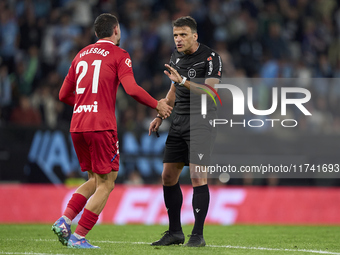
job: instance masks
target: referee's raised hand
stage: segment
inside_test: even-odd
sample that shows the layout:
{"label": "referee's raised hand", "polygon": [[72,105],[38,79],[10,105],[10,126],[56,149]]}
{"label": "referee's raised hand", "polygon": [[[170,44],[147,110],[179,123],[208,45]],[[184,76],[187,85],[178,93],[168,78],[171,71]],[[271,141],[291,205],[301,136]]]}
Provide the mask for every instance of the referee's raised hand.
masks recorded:
{"label": "referee's raised hand", "polygon": [[165,119],[169,117],[172,111],[173,107],[169,106],[167,102],[168,102],[168,99],[164,99],[166,98],[159,100],[157,105],[156,109],[159,115]]}
{"label": "referee's raised hand", "polygon": [[164,72],[169,78],[170,79],[174,82],[180,83],[181,82],[183,78],[181,76],[177,71],[177,70],[170,66],[171,65],[165,64],[165,66],[169,71],[169,72],[165,70]]}

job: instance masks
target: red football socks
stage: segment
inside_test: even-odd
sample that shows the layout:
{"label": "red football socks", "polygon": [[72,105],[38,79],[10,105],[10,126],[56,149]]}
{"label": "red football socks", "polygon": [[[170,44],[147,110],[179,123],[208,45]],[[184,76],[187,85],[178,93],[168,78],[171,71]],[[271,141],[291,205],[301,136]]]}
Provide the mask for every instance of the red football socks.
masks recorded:
{"label": "red football socks", "polygon": [[74,233],[78,234],[80,236],[85,237],[87,233],[91,230],[96,223],[98,219],[99,215],[96,214],[90,211],[85,208],[81,218],[79,221],[78,225]]}
{"label": "red football socks", "polygon": [[84,207],[87,201],[87,199],[82,195],[78,193],[74,193],[67,206],[66,210],[65,210],[63,215],[65,216],[72,221],[81,211]]}

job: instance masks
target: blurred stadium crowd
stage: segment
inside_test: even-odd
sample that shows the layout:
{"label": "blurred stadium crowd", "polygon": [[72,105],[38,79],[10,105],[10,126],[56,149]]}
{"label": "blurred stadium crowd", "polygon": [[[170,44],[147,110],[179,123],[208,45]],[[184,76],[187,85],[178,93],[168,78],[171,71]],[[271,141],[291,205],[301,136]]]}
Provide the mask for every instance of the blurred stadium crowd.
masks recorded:
{"label": "blurred stadium crowd", "polygon": [[[0,0],[0,125],[11,123],[22,125],[44,126],[54,128],[69,125],[72,109],[58,101],[58,93],[73,58],[78,51],[85,46],[96,41],[92,27],[95,17],[101,13],[108,12],[115,14],[119,19],[122,32],[121,46],[130,53],[137,82],[153,96],[158,99],[165,96],[170,84],[168,78],[163,74],[164,64],[168,62],[174,48],[171,21],[181,16],[190,15],[197,20],[198,26],[199,41],[213,48],[221,55],[224,66],[223,77],[252,78],[295,78],[304,80],[298,86],[308,88],[312,93],[312,99],[308,106],[313,113],[313,121],[304,121],[302,116],[294,116],[301,119],[300,128],[320,132],[334,133],[340,131],[340,85],[335,78],[340,78],[340,1],[331,0],[197,0],[67,0]],[[146,130],[155,112],[134,102],[120,87],[117,99],[117,117],[120,128],[137,132]],[[259,107],[266,107],[270,102],[267,84],[256,88],[256,102]],[[312,82],[313,78],[331,78]]]}

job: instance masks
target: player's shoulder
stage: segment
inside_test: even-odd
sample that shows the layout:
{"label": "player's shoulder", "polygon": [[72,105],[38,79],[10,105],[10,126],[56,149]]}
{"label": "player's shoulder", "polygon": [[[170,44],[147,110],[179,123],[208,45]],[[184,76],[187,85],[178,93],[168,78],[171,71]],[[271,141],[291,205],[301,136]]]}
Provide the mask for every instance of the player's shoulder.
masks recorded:
{"label": "player's shoulder", "polygon": [[179,56],[177,50],[173,51],[170,57],[169,65],[170,64],[172,66],[174,66],[176,63],[176,59],[180,57]]}
{"label": "player's shoulder", "polygon": [[122,53],[127,54],[129,53],[125,50],[117,46],[117,47]]}
{"label": "player's shoulder", "polygon": [[213,57],[217,57],[220,55],[217,52],[204,44],[200,44],[200,50],[202,54],[203,55],[208,56],[206,57],[212,56],[213,59]]}
{"label": "player's shoulder", "polygon": [[117,46],[115,46],[114,53],[117,58],[118,59],[125,60],[127,58],[131,59],[131,58],[128,52],[125,50]]}
{"label": "player's shoulder", "polygon": [[118,46],[115,46],[114,49],[115,50],[120,53],[123,54],[130,54],[125,50],[123,49]]}
{"label": "player's shoulder", "polygon": [[170,59],[173,60],[178,59],[176,58],[180,58],[184,55],[180,53],[175,49],[172,53]]}

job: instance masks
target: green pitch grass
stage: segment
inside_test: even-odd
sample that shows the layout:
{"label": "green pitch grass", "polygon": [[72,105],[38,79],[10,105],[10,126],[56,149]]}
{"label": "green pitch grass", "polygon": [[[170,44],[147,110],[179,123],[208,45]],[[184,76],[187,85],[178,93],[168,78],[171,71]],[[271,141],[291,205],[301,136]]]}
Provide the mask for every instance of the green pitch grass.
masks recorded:
{"label": "green pitch grass", "polygon": [[[181,246],[155,247],[148,245],[152,242],[160,238],[162,232],[167,228],[164,226],[154,226],[132,225],[123,226],[109,225],[99,225],[94,227],[87,237],[92,244],[100,246],[102,249],[94,250],[86,250],[70,249],[61,245],[51,230],[51,225],[12,225],[0,225],[0,254],[20,254],[39,255],[62,254],[122,254],[126,255],[135,254],[211,254],[271,254],[275,255],[284,254],[298,255],[311,254],[336,254],[340,255],[340,226],[335,226],[247,226],[243,225],[231,226],[211,226],[209,225],[205,227],[205,239],[207,243],[207,247],[197,248],[189,248]],[[185,226],[183,228],[185,235],[189,234],[193,226]],[[74,232],[75,226],[71,226]]]}

